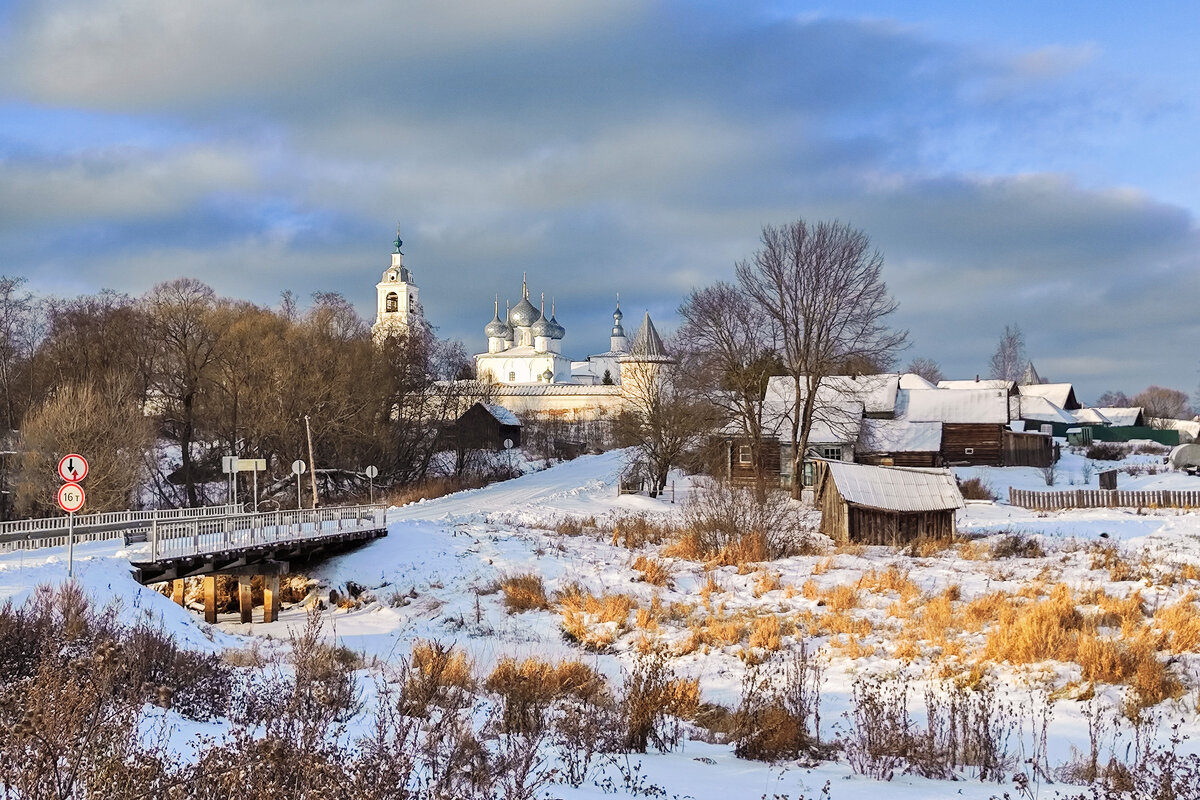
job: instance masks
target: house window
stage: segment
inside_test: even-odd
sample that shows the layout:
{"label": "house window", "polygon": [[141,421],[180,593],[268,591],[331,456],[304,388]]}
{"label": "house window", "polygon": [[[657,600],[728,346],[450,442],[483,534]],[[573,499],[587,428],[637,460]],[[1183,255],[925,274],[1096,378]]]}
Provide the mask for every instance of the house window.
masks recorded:
{"label": "house window", "polygon": [[747,465],[753,463],[752,448],[750,445],[739,445],[738,452],[738,460],[739,464]]}
{"label": "house window", "polygon": [[827,460],[842,460],[842,449],[839,445],[835,447],[820,447],[820,453],[821,457]]}

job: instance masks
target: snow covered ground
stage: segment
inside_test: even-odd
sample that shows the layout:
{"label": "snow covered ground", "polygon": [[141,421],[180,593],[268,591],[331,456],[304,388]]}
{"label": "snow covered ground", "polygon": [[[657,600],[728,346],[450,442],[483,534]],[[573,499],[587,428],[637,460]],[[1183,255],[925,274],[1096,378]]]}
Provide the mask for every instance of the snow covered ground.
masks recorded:
{"label": "snow covered ground", "polygon": [[[659,499],[617,494],[616,479],[626,456],[620,451],[578,459],[492,486],[391,509],[388,536],[319,566],[310,575],[343,595],[349,583],[367,589],[358,608],[336,609],[325,616],[326,633],[343,645],[385,663],[407,657],[415,641],[434,640],[464,648],[483,676],[504,656],[582,659],[617,683],[630,667],[640,642],[650,636],[671,649],[676,672],[699,680],[703,700],[736,708],[749,664],[768,655],[750,646],[748,636],[696,645],[694,633],[717,620],[749,630],[768,615],[779,619],[784,650],[808,639],[825,663],[821,733],[829,741],[847,730],[853,681],[866,673],[892,677],[910,684],[915,708],[926,685],[964,674],[986,633],[963,626],[951,640],[920,633],[925,601],[953,595],[955,615],[965,614],[968,602],[995,596],[1043,598],[1057,586],[1119,599],[1139,591],[1148,619],[1156,609],[1193,601],[1200,582],[1190,566],[1200,565],[1200,515],[1194,512],[1109,510],[1033,512],[994,503],[972,502],[959,517],[959,530],[975,540],[954,548],[905,552],[890,548],[834,547],[749,568],[714,567],[662,555],[659,545],[632,550],[612,541],[612,526],[633,515],[676,520],[693,489],[690,479],[676,474],[674,491]],[[854,774],[845,763],[773,766],[734,758],[731,746],[690,741],[678,752],[634,757],[645,780],[678,797],[817,797],[828,780],[831,797],[993,797],[1013,787],[898,777],[885,785]],[[81,546],[75,552],[76,578],[96,604],[118,603],[124,615],[149,615],[185,646],[209,651],[277,644],[306,623],[304,608],[285,609],[278,624],[240,624],[232,614],[213,626],[128,577],[128,552],[111,543]],[[1023,720],[1009,747],[1017,759],[1033,750],[1031,734],[1041,708],[1049,703],[1047,754],[1050,765],[1061,765],[1089,746],[1084,710],[1118,708],[1126,691],[1119,685],[1086,686],[1076,664],[1053,662],[1028,665],[990,664],[991,678]],[[562,616],[554,609],[508,614],[498,583],[506,577],[530,573],[542,577],[548,596],[575,584],[596,595],[626,594],[654,620],[639,626],[632,613],[604,652],[586,651],[564,638]],[[1167,657],[1185,690],[1151,709],[1162,738],[1171,722],[1183,719],[1184,752],[1197,751],[1200,654],[1186,650]],[[36,586],[65,581],[65,552],[48,550],[0,556],[0,598],[22,602]],[[1192,488],[1200,479],[1163,471],[1161,456],[1134,456],[1126,463],[1144,474],[1122,479],[1122,488]],[[1018,468],[958,469],[961,478],[979,477],[1003,497],[1009,486],[1047,490],[1041,470]],[[1039,545],[1043,555],[992,558],[989,548],[1017,533]],[[191,734],[215,732],[169,713],[159,717],[182,752]],[[1095,475],[1075,453],[1064,453],[1057,477],[1095,486]],[[671,574],[663,586],[651,585],[633,565],[639,555],[658,560]],[[600,787],[553,787],[553,797],[600,797]],[[595,524],[577,536],[554,532],[564,519]],[[1123,748],[1130,726],[1117,723],[1104,747]],[[852,604],[831,617],[841,586],[856,589]],[[672,618],[652,611],[669,607],[684,609]]]}

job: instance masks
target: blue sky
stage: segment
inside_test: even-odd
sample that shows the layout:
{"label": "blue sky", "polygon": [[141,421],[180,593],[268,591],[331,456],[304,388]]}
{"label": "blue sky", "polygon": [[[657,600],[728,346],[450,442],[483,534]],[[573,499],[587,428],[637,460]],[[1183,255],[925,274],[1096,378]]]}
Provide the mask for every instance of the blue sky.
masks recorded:
{"label": "blue sky", "polygon": [[1085,401],[1110,388],[1134,392],[1152,383],[1195,391],[1200,287],[1200,159],[1197,155],[1200,4],[1099,3],[657,3],[614,0],[407,3],[372,0],[171,4],[148,0],[52,1],[0,5],[0,273],[25,276],[37,292],[67,295],[113,288],[138,296],[159,281],[190,274],[225,294],[272,306],[282,292],[341,291],[368,316],[398,220],[428,315],[441,332],[480,349],[494,294],[517,299],[523,270],[534,291],[556,297],[568,355],[603,350],[615,292],[632,315],[647,308],[668,330],[688,289],[731,276],[734,262],[753,253],[763,224],[836,218],[867,231],[886,258],[885,275],[914,344],[901,358],[932,357],[954,378],[983,372],[1005,324],[1019,324],[1041,375],[1074,382]]}

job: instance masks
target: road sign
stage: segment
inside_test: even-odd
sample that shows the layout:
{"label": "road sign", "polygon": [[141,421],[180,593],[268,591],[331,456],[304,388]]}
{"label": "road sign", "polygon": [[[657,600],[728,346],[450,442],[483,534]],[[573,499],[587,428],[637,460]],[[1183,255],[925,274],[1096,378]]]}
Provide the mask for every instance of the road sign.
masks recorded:
{"label": "road sign", "polygon": [[235,456],[224,456],[222,459],[222,471],[226,474],[230,474],[242,471],[266,471],[266,459],[255,459],[239,458]]}
{"label": "road sign", "polygon": [[372,465],[365,468],[364,472],[368,478],[373,479],[378,476],[378,471],[377,467]]}
{"label": "road sign", "polygon": [[291,468],[292,473],[298,476],[306,472],[307,468],[306,463],[302,460],[297,459],[292,463]]}
{"label": "road sign", "polygon": [[88,473],[89,467],[87,460],[80,455],[76,454],[69,454],[62,457],[59,462],[57,470],[61,480],[72,483],[82,481]]}
{"label": "road sign", "polygon": [[69,482],[61,486],[58,491],[57,498],[57,502],[61,508],[69,513],[73,513],[79,511],[83,506],[85,502],[85,493],[82,487],[76,483]]}

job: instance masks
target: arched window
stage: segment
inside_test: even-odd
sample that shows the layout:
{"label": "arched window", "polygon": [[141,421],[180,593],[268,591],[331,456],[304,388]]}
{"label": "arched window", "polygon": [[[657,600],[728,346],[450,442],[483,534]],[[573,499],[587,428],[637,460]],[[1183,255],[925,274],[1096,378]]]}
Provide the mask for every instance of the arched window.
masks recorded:
{"label": "arched window", "polygon": [[387,295],[385,299],[385,312],[392,313],[397,312],[398,308],[398,295],[393,292]]}

